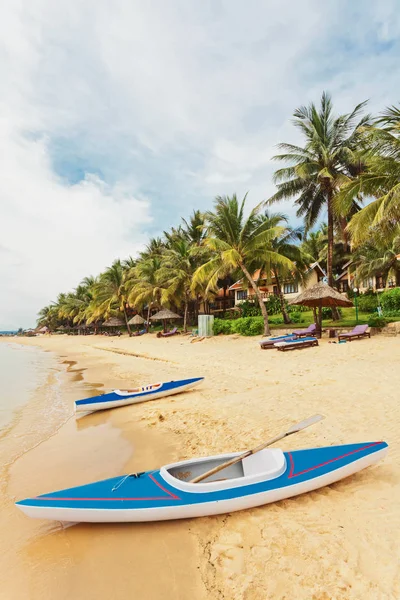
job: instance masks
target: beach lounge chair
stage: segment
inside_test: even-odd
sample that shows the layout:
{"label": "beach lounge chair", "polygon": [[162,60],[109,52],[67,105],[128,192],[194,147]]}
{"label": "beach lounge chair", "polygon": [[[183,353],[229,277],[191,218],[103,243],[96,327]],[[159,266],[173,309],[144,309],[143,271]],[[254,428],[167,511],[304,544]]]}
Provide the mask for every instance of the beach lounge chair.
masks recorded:
{"label": "beach lounge chair", "polygon": [[350,332],[339,334],[338,338],[339,342],[342,340],[346,340],[350,341],[354,339],[360,339],[366,337],[370,338],[370,332],[367,331],[368,327],[368,325],[358,325]]}
{"label": "beach lounge chair", "polygon": [[274,348],[274,344],[279,342],[282,341],[289,341],[295,339],[296,339],[296,335],[292,334],[285,334],[287,335],[282,335],[280,336],[267,338],[260,341],[259,340],[260,348],[263,349],[269,349]]}
{"label": "beach lounge chair", "polygon": [[142,329],[144,330],[137,331],[132,333],[132,336],[140,336],[146,333],[146,329]]}
{"label": "beach lounge chair", "polygon": [[287,341],[283,341],[275,343],[274,346],[276,348],[280,351],[284,351],[294,349],[299,349],[314,346],[318,346],[319,344],[317,339],[313,337],[307,337],[305,338],[300,338],[294,339]]}
{"label": "beach lounge chair", "polygon": [[314,323],[310,325],[305,329],[301,329],[292,331],[292,334],[299,338],[302,337],[308,337],[313,335],[316,333],[317,327],[315,323]]}
{"label": "beach lounge chair", "polygon": [[157,337],[171,337],[171,336],[179,334],[177,326],[171,330],[167,332],[159,332],[157,333]]}

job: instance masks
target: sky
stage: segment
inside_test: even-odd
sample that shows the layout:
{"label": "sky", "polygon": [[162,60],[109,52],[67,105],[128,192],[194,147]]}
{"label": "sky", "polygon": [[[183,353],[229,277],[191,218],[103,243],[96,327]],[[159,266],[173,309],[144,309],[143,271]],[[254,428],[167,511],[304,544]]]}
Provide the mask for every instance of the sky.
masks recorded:
{"label": "sky", "polygon": [[[323,90],[331,92],[336,112],[348,112],[359,102],[369,99],[368,111],[375,113],[400,100],[400,13],[397,0],[301,0],[167,0],[71,0],[62,3],[51,0],[15,0],[1,4],[0,23],[0,330],[34,326],[38,309],[77,286],[83,277],[97,274],[117,259],[135,255],[147,241],[198,209],[210,209],[216,195],[248,193],[249,208],[270,196],[274,190],[272,178],[277,143],[300,141],[290,119],[295,108],[319,99]],[[289,202],[278,207],[295,221],[295,210]]]}

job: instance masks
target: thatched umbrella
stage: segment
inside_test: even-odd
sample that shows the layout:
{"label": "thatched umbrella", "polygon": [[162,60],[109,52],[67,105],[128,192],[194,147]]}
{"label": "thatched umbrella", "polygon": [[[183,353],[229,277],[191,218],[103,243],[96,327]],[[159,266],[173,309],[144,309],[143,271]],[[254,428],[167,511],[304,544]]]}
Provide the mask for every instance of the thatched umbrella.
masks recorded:
{"label": "thatched umbrella", "polygon": [[131,325],[137,325],[139,331],[139,326],[146,322],[145,321],[139,314],[137,314],[128,321],[128,324]]}
{"label": "thatched umbrella", "polygon": [[320,334],[322,326],[322,307],[346,307],[353,306],[353,303],[345,296],[341,294],[336,290],[323,282],[320,282],[307,289],[288,303],[291,305],[300,305],[312,307],[316,317],[316,309],[319,308],[319,315],[317,320],[317,324]]}
{"label": "thatched umbrella", "polygon": [[112,317],[110,318],[104,322],[103,321],[102,327],[120,327],[125,325],[123,321],[120,319],[116,317]]}
{"label": "thatched umbrella", "polygon": [[50,329],[46,326],[44,326],[39,329],[38,330],[39,333],[47,333],[49,330]]}
{"label": "thatched umbrella", "polygon": [[165,333],[166,331],[166,321],[168,320],[179,319],[183,318],[181,316],[175,313],[174,313],[168,309],[163,309],[158,312],[149,318],[152,320],[157,321],[163,321],[163,327]]}

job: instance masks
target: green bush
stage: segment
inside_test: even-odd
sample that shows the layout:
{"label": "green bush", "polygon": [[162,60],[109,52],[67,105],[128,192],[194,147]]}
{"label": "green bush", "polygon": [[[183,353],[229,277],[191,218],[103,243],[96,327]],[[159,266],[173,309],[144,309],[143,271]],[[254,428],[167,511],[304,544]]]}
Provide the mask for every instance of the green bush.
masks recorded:
{"label": "green bush", "polygon": [[384,317],[398,317],[400,321],[400,311],[386,311],[385,309]]}
{"label": "green bush", "polygon": [[378,305],[378,296],[374,293],[367,293],[357,297],[357,302],[359,310],[363,312],[373,312],[377,309]]}
{"label": "green bush", "polygon": [[282,316],[274,315],[269,318],[269,322],[272,324],[283,324],[284,322],[284,320]]}
{"label": "green bush", "polygon": [[240,307],[242,314],[243,317],[248,317],[261,316],[261,310],[259,306],[256,302],[250,300],[246,300],[246,301],[241,302]]}
{"label": "green bush", "polygon": [[[273,315],[278,314],[281,312],[281,306],[279,297],[274,294],[269,296],[266,303],[266,307],[269,315]],[[286,305],[287,307],[287,302]]]}
{"label": "green bush", "polygon": [[311,310],[309,307],[301,305],[289,305],[288,304],[287,309],[289,313],[294,312],[307,312]]}
{"label": "green bush", "polygon": [[222,334],[226,334],[226,335],[231,333],[231,327],[234,322],[233,320],[215,319],[214,321],[213,332],[214,330],[214,335]]}
{"label": "green bush", "polygon": [[368,325],[371,327],[384,327],[387,323],[386,318],[382,317],[377,314],[373,314],[369,316],[368,321]]}
{"label": "green bush", "polygon": [[263,318],[258,316],[259,317],[244,317],[236,320],[232,324],[231,332],[246,336],[259,335],[263,333],[264,327],[264,322]]}
{"label": "green bush", "polygon": [[290,312],[289,316],[290,316],[291,321],[294,323],[302,323],[306,320],[305,319],[301,313],[302,312],[295,312]]}
{"label": "green bush", "polygon": [[[323,307],[322,310],[322,318],[325,319],[332,319],[333,315],[332,314],[332,309],[329,307]],[[341,318],[342,315],[342,310],[339,308],[337,308],[338,313]]]}
{"label": "green bush", "polygon": [[383,292],[380,297],[381,303],[384,311],[400,311],[400,288],[393,288],[393,289]]}

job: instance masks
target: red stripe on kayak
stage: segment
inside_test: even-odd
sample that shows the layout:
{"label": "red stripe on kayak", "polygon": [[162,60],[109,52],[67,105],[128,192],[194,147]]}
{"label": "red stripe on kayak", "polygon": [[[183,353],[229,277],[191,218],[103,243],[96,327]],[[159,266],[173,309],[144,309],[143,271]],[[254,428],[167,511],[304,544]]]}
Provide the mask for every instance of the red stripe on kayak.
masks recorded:
{"label": "red stripe on kayak", "polygon": [[287,453],[289,457],[290,463],[290,470],[288,478],[291,478],[302,475],[308,472],[327,465],[331,463],[351,455],[362,451],[380,444],[383,442],[376,442],[371,444],[370,444],[357,449],[319,464],[294,474],[294,462],[293,457],[291,452]]}
{"label": "red stripe on kayak", "polygon": [[181,500],[178,496],[174,494],[164,487],[156,480],[152,474],[148,474],[149,478],[163,491],[167,494],[167,497],[163,496],[157,497],[109,497],[105,498],[93,497],[86,498],[78,497],[49,497],[43,496],[35,497],[35,499],[41,500],[58,501],[56,500],[69,501],[144,501],[167,500]]}
{"label": "red stripe on kayak", "polygon": [[170,497],[146,497],[136,498],[130,497],[106,498],[88,497],[90,498],[70,497],[48,497],[40,496],[33,499],[38,500],[44,500],[55,501],[59,500],[68,501],[139,501],[146,500],[144,501],[153,500],[175,500],[180,498]]}
{"label": "red stripe on kayak", "polygon": [[158,482],[150,472],[149,476],[153,481],[160,489],[166,493],[173,499],[179,500],[180,498],[161,485],[162,484]]}

